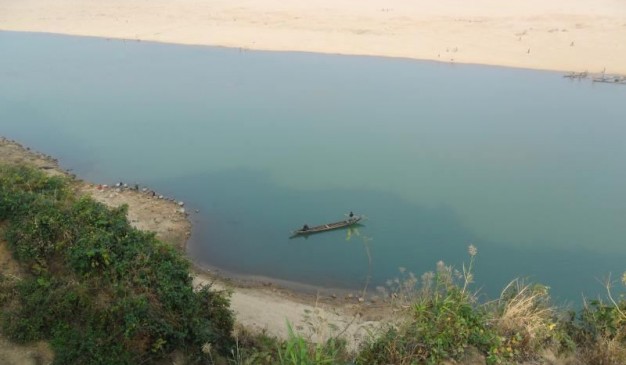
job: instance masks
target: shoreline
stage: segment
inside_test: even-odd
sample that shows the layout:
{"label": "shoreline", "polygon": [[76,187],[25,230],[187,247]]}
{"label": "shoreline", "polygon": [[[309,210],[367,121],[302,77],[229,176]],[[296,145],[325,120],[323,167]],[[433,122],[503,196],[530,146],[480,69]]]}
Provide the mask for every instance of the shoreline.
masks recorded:
{"label": "shoreline", "polygon": [[[340,295],[339,290],[320,288],[268,278],[251,276],[232,276],[222,275],[219,270],[210,270],[195,263],[186,253],[185,246],[190,235],[192,223],[187,212],[181,209],[180,203],[174,200],[150,195],[149,191],[135,190],[128,188],[107,187],[82,180],[74,174],[61,168],[58,160],[53,157],[31,149],[16,141],[0,135],[0,164],[24,164],[32,166],[52,175],[63,175],[73,179],[77,193],[87,195],[111,208],[124,204],[128,204],[128,220],[135,228],[155,232],[158,238],[173,245],[180,250],[190,263],[190,271],[194,286],[210,285],[215,289],[230,292],[231,308],[235,314],[236,323],[249,331],[262,332],[284,339],[288,338],[287,320],[299,331],[310,330],[313,341],[324,341],[333,333],[325,332],[321,338],[319,331],[312,331],[311,323],[316,321],[334,326],[337,333],[343,332],[350,346],[355,346],[369,333],[379,327],[384,318],[389,318],[390,308],[382,300],[371,297],[367,300],[357,295],[350,294]],[[297,290],[298,287],[309,289],[304,291]]]}
{"label": "shoreline", "polygon": [[364,307],[374,309],[380,308],[386,304],[386,298],[382,298],[378,295],[373,293],[374,291],[370,284],[366,290],[362,288],[356,289],[317,286],[298,282],[258,275],[246,274],[240,274],[220,269],[216,267],[196,263],[187,256],[193,268],[193,271],[199,275],[207,276],[222,284],[241,289],[261,289],[265,288],[271,290],[285,293],[290,297],[295,298],[300,301],[309,302],[316,301],[334,306],[342,306],[354,304],[358,304]]}
{"label": "shoreline", "polygon": [[507,65],[480,63],[458,62],[447,62],[439,60],[429,59],[412,58],[405,56],[395,56],[368,54],[335,53],[300,50],[246,49],[239,47],[234,47],[218,45],[177,43],[154,40],[147,40],[124,38],[105,37],[85,35],[77,35],[58,33],[27,31],[20,31],[4,30],[0,29],[0,32],[6,32],[34,34],[41,34],[49,36],[74,37],[101,39],[109,41],[146,43],[150,43],[164,45],[173,45],[195,47],[209,47],[233,50],[239,49],[244,51],[261,52],[291,53],[302,54],[319,54],[331,56],[362,57],[370,57],[421,62],[431,62],[453,66],[457,65],[466,66],[476,66],[492,68],[502,68],[551,73],[557,74],[562,77],[577,81],[586,80],[586,81],[613,84],[626,84],[626,70],[622,73],[593,72],[587,71],[576,71],[557,69],[551,69],[511,66]]}
{"label": "shoreline", "polygon": [[297,0],[286,3],[275,0],[263,0],[256,2],[234,1],[182,0],[175,3],[138,0],[130,4],[121,0],[112,0],[106,3],[60,0],[49,2],[42,0],[0,0],[0,30],[59,34],[191,45],[218,46],[254,50],[310,52],[332,54],[392,57],[434,61],[446,63],[477,64],[552,71],[601,73],[626,75],[626,4],[617,0],[556,0],[548,3],[537,0],[515,1],[503,5],[493,0],[478,0],[470,4],[453,0],[444,0],[435,3],[424,0],[416,0],[410,3],[400,0],[350,0],[309,2]]}

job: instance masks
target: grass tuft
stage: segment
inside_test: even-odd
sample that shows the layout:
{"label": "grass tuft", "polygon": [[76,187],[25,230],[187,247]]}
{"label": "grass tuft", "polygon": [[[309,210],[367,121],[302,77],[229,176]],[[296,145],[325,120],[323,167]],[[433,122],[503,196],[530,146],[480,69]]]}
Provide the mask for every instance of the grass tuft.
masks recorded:
{"label": "grass tuft", "polygon": [[557,319],[555,315],[555,308],[551,305],[547,286],[526,284],[517,278],[508,284],[502,292],[494,311],[495,316],[493,322],[499,334],[505,338],[506,348],[510,348],[510,356],[515,358],[526,357],[532,357],[540,347],[544,346],[552,340],[557,330]]}

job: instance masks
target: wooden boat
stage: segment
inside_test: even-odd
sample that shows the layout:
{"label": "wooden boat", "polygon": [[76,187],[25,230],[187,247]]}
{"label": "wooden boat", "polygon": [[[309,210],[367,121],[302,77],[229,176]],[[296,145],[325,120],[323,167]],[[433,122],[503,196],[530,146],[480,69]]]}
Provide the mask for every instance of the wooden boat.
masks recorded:
{"label": "wooden boat", "polygon": [[359,222],[362,218],[361,216],[355,215],[344,220],[332,223],[311,227],[305,229],[301,228],[292,232],[292,237],[299,236],[305,236],[311,234],[319,233],[337,229],[351,226]]}

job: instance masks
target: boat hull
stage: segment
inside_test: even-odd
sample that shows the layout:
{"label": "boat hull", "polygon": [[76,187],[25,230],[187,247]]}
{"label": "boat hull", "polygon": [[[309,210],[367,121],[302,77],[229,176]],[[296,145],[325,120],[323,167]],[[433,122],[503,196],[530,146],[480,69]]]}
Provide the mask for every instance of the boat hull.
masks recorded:
{"label": "boat hull", "polygon": [[301,229],[293,231],[292,237],[299,236],[304,236],[312,234],[320,233],[342,228],[348,227],[356,224],[363,218],[359,216],[354,216],[354,217],[341,221],[331,223],[317,226],[311,227],[306,230]]}

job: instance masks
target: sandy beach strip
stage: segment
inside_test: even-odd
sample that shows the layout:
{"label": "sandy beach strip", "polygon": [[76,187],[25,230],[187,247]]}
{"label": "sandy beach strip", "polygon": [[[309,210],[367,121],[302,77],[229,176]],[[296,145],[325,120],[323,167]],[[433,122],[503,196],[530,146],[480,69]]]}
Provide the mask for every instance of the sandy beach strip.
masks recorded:
{"label": "sandy beach strip", "polygon": [[626,74],[626,2],[622,0],[470,0],[320,0],[316,1],[296,0],[129,0],[0,0],[0,30],[40,32],[174,43],[233,47],[258,50],[301,51],[340,54],[389,56],[457,63],[467,63],[562,71]]}

